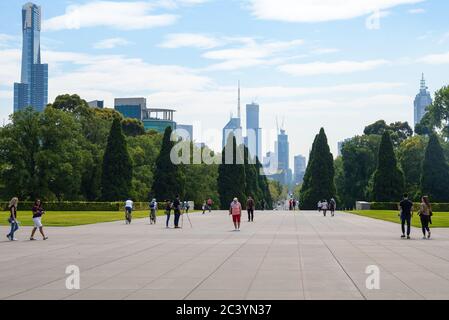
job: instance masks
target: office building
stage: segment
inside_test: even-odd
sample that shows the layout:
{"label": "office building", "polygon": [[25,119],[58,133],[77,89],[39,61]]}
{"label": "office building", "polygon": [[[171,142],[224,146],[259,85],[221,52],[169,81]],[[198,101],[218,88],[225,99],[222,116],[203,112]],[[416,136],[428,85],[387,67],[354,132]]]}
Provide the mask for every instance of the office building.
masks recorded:
{"label": "office building", "polygon": [[185,141],[193,141],[193,127],[194,126],[190,125],[177,124],[176,129],[179,136]]}
{"label": "office building", "polygon": [[237,145],[243,144],[244,142],[242,133],[241,120],[241,115],[240,92],[240,86],[239,84],[238,91],[238,116],[234,117],[231,115],[230,119],[223,129],[222,134],[222,148],[224,149],[226,145],[228,138],[231,134],[236,138]]}
{"label": "office building", "polygon": [[298,155],[294,157],[294,183],[295,183],[299,184],[303,182],[303,179],[305,174],[306,168],[306,159],[305,157],[301,155]]}
{"label": "office building", "polygon": [[429,91],[425,81],[424,74],[422,74],[422,77],[420,85],[420,91],[417,95],[414,101],[414,123],[415,127],[418,123],[420,123],[426,112],[426,108],[431,104],[432,104],[432,99]]}
{"label": "office building", "polygon": [[14,83],[14,113],[31,105],[36,111],[43,111],[48,103],[48,64],[41,64],[41,47],[40,43],[41,21],[41,7],[31,3],[26,3],[22,9],[22,33],[23,37],[22,50],[21,83]]}
{"label": "office building", "polygon": [[89,107],[93,108],[97,108],[102,109],[104,108],[104,101],[96,100],[88,102]]}
{"label": "office building", "polygon": [[262,144],[262,137],[260,125],[259,120],[259,105],[254,102],[246,105],[246,125],[247,135],[245,139],[245,144],[248,148],[249,152],[252,156],[256,156],[259,160],[262,160],[262,152],[261,148]]}
{"label": "office building", "polygon": [[174,114],[176,111],[171,109],[155,108],[149,108],[144,110],[142,119],[144,126],[145,130],[152,130],[156,131],[160,133],[164,133],[167,127],[171,127],[172,131],[177,130],[177,125],[174,119]]}
{"label": "office building", "polygon": [[145,113],[147,109],[146,104],[146,98],[115,98],[114,109],[122,114],[125,118],[131,118],[141,120],[144,118]]}

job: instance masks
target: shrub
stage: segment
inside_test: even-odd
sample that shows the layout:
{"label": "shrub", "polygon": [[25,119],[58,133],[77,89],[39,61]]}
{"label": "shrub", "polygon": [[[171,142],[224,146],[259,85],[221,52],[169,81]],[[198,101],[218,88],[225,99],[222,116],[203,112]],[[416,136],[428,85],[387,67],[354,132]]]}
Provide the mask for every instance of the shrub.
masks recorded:
{"label": "shrub", "polygon": [[[371,205],[371,210],[398,210],[398,206],[399,202],[372,202]],[[432,210],[435,212],[449,212],[449,203],[432,203]],[[418,202],[414,202],[413,210],[416,212],[418,211],[420,207],[420,203]]]}

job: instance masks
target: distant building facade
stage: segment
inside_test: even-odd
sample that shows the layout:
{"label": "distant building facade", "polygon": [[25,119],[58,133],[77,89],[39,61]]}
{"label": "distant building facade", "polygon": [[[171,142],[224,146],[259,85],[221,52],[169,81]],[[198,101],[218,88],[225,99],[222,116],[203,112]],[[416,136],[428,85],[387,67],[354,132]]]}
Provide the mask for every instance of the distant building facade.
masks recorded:
{"label": "distant building facade", "polygon": [[185,141],[192,141],[193,143],[193,125],[191,125],[177,124],[176,129],[179,136]]}
{"label": "distant building facade", "polygon": [[48,103],[48,64],[41,64],[41,47],[40,43],[41,21],[41,7],[31,3],[26,3],[22,9],[22,27],[23,41],[22,54],[21,83],[14,83],[14,112],[19,111],[31,105],[37,111],[43,111]]}
{"label": "distant building facade", "polygon": [[89,107],[93,108],[97,108],[102,109],[104,108],[104,101],[96,100],[88,102]]}
{"label": "distant building facade", "polygon": [[415,126],[419,123],[420,123],[426,112],[426,108],[430,105],[432,104],[432,99],[429,91],[423,74],[422,77],[420,85],[420,91],[417,95],[414,101],[414,122]]}
{"label": "distant building facade", "polygon": [[261,148],[262,144],[262,136],[259,119],[259,105],[254,102],[246,105],[246,125],[247,135],[245,139],[245,144],[248,148],[249,152],[252,156],[256,156],[262,162],[262,152]]}
{"label": "distant building facade", "polygon": [[114,109],[120,113],[127,118],[131,118],[141,120],[143,120],[146,109],[146,98],[116,98],[114,104]]}
{"label": "distant building facade", "polygon": [[301,155],[298,155],[294,157],[294,183],[295,183],[299,184],[303,182],[304,177],[306,169],[306,157],[305,157]]}

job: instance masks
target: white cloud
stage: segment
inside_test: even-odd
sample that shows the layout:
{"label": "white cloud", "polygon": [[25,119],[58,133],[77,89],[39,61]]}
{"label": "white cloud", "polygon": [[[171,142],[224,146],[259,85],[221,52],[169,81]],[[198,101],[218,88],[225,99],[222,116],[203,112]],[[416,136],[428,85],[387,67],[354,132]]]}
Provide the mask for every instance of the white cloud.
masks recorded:
{"label": "white cloud", "polygon": [[77,29],[89,27],[109,27],[124,30],[130,30],[151,28],[170,25],[176,22],[177,16],[170,14],[151,14],[157,8],[157,4],[143,1],[124,2],[102,1],[95,1],[81,5],[71,5],[67,7],[65,14],[48,19],[43,22],[43,29],[46,31],[51,31],[69,29]]}
{"label": "white cloud", "polygon": [[[243,43],[243,45],[235,47],[209,51],[205,52],[202,56],[207,59],[214,60],[221,60],[221,62],[212,65],[208,67],[208,70],[232,70],[254,66],[261,65],[279,64],[283,61],[281,54],[286,51],[292,50],[302,45],[304,41],[300,39],[289,41],[257,41],[256,39],[248,38],[227,38],[230,40]],[[290,59],[290,57],[285,59]]]}
{"label": "white cloud", "polygon": [[209,36],[200,34],[184,33],[179,33],[175,34],[170,34],[166,36],[164,41],[158,46],[164,48],[169,48],[174,49],[172,48],[190,47],[202,49],[209,49],[217,47],[223,44],[223,41],[218,39],[214,37]]}
{"label": "white cloud", "polygon": [[416,9],[412,9],[408,10],[408,13],[413,14],[421,14],[426,13],[426,10],[422,8],[414,8]]}
{"label": "white cloud", "polygon": [[319,48],[312,50],[312,54],[320,55],[325,54],[329,54],[338,52],[341,50],[334,48]]}
{"label": "white cloud", "polygon": [[109,39],[105,39],[99,42],[94,44],[94,48],[97,49],[110,49],[115,48],[121,46],[126,46],[132,43],[126,40],[127,39],[119,38],[111,38]]}
{"label": "white cloud", "polygon": [[422,57],[418,59],[418,62],[426,63],[427,64],[438,65],[445,64],[449,64],[449,52],[445,52],[447,53],[437,54],[432,54]]}
{"label": "white cloud", "polygon": [[387,60],[370,60],[366,61],[349,61],[327,62],[315,62],[303,64],[291,64],[283,65],[279,66],[279,70],[285,73],[296,76],[310,76],[314,75],[335,74],[341,74],[372,70],[381,66],[383,66],[389,63]]}
{"label": "white cloud", "polygon": [[260,19],[293,22],[319,22],[339,20],[344,20],[369,15],[375,12],[382,11],[399,5],[419,3],[426,0],[333,0],[248,0],[250,9],[253,15]]}

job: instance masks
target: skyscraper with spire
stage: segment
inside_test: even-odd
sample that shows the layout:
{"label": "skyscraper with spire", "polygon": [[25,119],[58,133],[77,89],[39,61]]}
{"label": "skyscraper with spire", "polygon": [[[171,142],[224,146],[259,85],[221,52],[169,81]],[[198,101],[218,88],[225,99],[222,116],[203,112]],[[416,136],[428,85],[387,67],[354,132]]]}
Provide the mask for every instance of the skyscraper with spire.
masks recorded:
{"label": "skyscraper with spire", "polygon": [[424,73],[423,72],[422,77],[420,84],[420,91],[417,95],[414,101],[414,123],[415,127],[418,123],[420,123],[426,112],[426,108],[431,104],[432,104],[432,100],[429,90],[428,92],[428,87],[426,86],[426,82],[424,77]]}
{"label": "skyscraper with spire", "polygon": [[31,3],[26,3],[22,9],[22,23],[23,43],[22,54],[21,83],[14,83],[14,112],[21,110],[26,107],[31,106],[38,111],[43,111],[48,102],[48,64],[41,64],[41,47],[40,43],[41,21],[41,7]]}
{"label": "skyscraper with spire", "polygon": [[223,129],[222,144],[222,148],[224,149],[226,145],[229,135],[232,134],[236,137],[237,143],[237,145],[242,144],[243,144],[243,140],[241,122],[241,106],[240,87],[240,83],[239,81],[238,88],[238,109],[237,113],[238,115],[237,117],[233,117],[232,113],[229,121]]}

